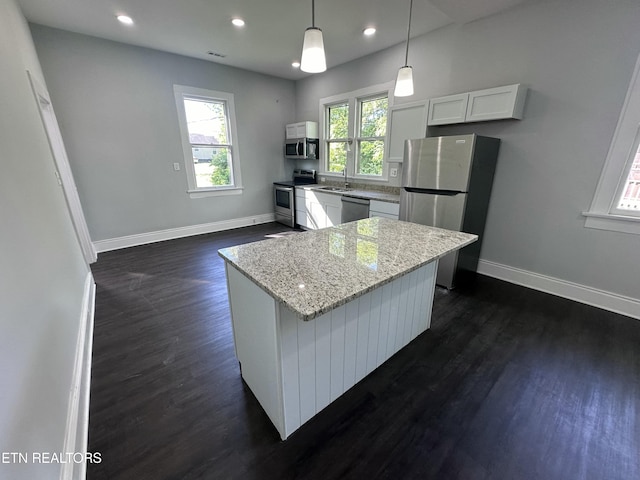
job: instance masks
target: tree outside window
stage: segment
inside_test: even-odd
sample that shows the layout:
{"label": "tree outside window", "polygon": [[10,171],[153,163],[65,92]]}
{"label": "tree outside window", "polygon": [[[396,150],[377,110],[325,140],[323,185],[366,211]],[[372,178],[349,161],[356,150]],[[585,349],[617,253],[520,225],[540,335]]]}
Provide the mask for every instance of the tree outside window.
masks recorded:
{"label": "tree outside window", "polygon": [[235,116],[234,94],[180,85],[174,85],[174,93],[176,104],[178,124],[182,142],[184,163],[187,183],[187,192],[191,198],[200,198],[209,196],[236,195],[242,194],[241,171],[237,143],[237,132]]}
{"label": "tree outside window", "polygon": [[324,146],[322,172],[329,174],[341,174],[346,171],[350,177],[373,178],[383,180],[386,171],[385,160],[385,144],[387,140],[387,122],[389,107],[389,85],[383,84],[319,100],[324,124]]}
{"label": "tree outside window", "polygon": [[347,160],[348,131],[349,113],[349,105],[346,103],[328,107],[328,152],[328,171],[340,173],[346,168]]}
{"label": "tree outside window", "polygon": [[360,101],[360,112],[357,167],[357,174],[362,175],[381,176],[383,172],[383,166],[385,139],[387,128],[388,104],[387,96]]}
{"label": "tree outside window", "polygon": [[192,149],[197,188],[201,188],[232,185],[230,145],[226,109],[226,104],[221,101],[209,101],[185,97],[184,101],[190,145]]}

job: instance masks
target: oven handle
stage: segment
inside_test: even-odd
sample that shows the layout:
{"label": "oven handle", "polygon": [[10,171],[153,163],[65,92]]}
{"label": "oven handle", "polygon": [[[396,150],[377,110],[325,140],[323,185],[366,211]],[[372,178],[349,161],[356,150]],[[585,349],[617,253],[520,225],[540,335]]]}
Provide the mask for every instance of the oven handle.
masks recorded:
{"label": "oven handle", "polygon": [[284,191],[289,192],[293,192],[293,187],[277,186],[276,185],[276,190]]}

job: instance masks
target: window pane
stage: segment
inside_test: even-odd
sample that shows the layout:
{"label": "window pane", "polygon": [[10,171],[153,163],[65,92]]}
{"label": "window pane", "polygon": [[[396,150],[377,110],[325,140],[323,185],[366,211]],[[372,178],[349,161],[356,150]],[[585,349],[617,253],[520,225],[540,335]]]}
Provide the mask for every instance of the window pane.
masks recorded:
{"label": "window pane", "polygon": [[346,138],[348,137],[348,104],[343,104],[329,107],[329,139]]}
{"label": "window pane", "polygon": [[365,175],[374,175],[378,176],[382,175],[383,158],[384,148],[384,142],[379,140],[373,141],[360,141],[358,151],[359,151],[358,160],[358,174]]}
{"label": "window pane", "polygon": [[328,144],[329,156],[329,161],[328,170],[331,172],[342,172],[346,165],[346,142],[331,142]]}
{"label": "window pane", "polygon": [[618,209],[635,211],[640,212],[640,148],[638,148],[630,170],[617,207]]}
{"label": "window pane", "polygon": [[230,143],[228,139],[227,119],[224,102],[208,101],[198,100],[185,98],[184,101],[190,143],[195,144],[225,144]]}
{"label": "window pane", "polygon": [[231,153],[229,147],[193,147],[192,149],[197,188],[219,186],[231,186]]}
{"label": "window pane", "polygon": [[387,116],[388,104],[388,100],[385,96],[384,98],[380,98],[363,101],[361,102],[360,135],[362,137],[382,137],[386,135]]}

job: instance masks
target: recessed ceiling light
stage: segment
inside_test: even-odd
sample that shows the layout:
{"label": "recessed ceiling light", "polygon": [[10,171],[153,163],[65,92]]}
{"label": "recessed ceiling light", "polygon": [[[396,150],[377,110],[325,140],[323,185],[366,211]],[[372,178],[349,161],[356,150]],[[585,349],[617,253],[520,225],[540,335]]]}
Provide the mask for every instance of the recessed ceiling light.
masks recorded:
{"label": "recessed ceiling light", "polygon": [[293,63],[291,64],[293,68],[299,68],[300,66],[300,62],[296,61],[293,61],[295,62],[291,62]]}
{"label": "recessed ceiling light", "polygon": [[124,24],[128,25],[132,25],[134,23],[132,19],[132,18],[126,15],[118,15],[117,18],[117,20]]}
{"label": "recessed ceiling light", "polygon": [[363,34],[366,36],[371,36],[375,34],[376,32],[376,28],[372,27],[368,27],[363,30]]}
{"label": "recessed ceiling light", "polygon": [[243,19],[239,18],[233,18],[232,20],[232,24],[238,27],[241,27],[245,25],[245,21]]}

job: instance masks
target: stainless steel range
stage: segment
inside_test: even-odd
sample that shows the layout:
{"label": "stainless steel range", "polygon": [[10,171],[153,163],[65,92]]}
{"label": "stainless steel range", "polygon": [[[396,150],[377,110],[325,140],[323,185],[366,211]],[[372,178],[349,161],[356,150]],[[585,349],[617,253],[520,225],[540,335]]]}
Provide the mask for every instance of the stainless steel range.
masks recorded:
{"label": "stainless steel range", "polygon": [[316,183],[316,170],[294,170],[293,175],[293,179],[290,181],[275,182],[273,187],[274,195],[275,217],[276,221],[291,227],[295,227],[295,185],[307,185]]}

